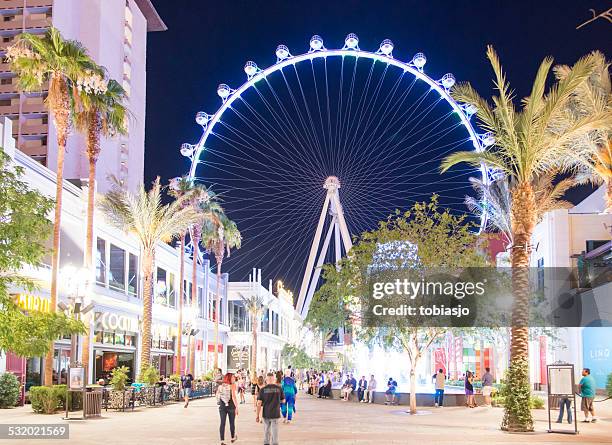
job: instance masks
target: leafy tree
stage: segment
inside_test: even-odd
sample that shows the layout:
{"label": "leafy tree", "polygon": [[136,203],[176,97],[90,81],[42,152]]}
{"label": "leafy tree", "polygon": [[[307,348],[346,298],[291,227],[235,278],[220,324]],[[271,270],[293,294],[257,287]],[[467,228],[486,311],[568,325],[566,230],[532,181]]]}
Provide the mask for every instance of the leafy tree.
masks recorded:
{"label": "leafy tree", "polygon": [[10,294],[11,288],[22,288],[29,292],[35,288],[35,284],[30,278],[20,275],[20,270],[24,267],[38,267],[45,252],[44,244],[51,232],[51,224],[46,216],[53,206],[53,201],[32,189],[21,178],[24,169],[12,165],[7,155],[0,149],[0,350],[9,350],[21,356],[40,356],[48,352],[52,341],[63,335],[83,332],[83,324],[59,313],[25,312],[20,309]]}
{"label": "leafy tree", "polygon": [[285,344],[281,352],[281,356],[284,363],[291,366],[296,369],[307,369],[312,367],[315,365],[316,361],[311,358],[304,349],[296,345]]}
{"label": "leafy tree", "polygon": [[159,177],[153,183],[152,188],[147,192],[142,184],[136,194],[126,191],[120,184],[116,183],[112,190],[102,197],[98,205],[106,216],[109,223],[121,230],[137,237],[141,246],[142,258],[141,265],[143,280],[143,300],[142,345],[140,361],[140,367],[145,368],[150,364],[153,293],[153,268],[157,243],[170,242],[174,237],[184,233],[187,229],[196,220],[197,215],[191,207],[185,207],[183,202],[185,198],[180,198],[167,205],[161,204],[162,192]]}
{"label": "leafy tree", "polygon": [[[73,119],[71,97],[76,97],[76,89],[79,84],[93,91],[101,91],[104,87],[102,69],[91,59],[83,45],[77,41],[63,39],[58,29],[51,27],[44,35],[25,33],[19,35],[15,44],[7,48],[6,56],[11,65],[12,71],[16,73],[20,89],[27,91],[41,91],[48,81],[48,93],[45,102],[52,116],[57,135],[57,145],[56,188],[53,233],[53,246],[51,263],[51,310],[56,311],[58,292],[59,257],[61,223],[64,158],[67,139]],[[53,352],[50,347],[45,360],[44,380],[50,384],[52,380]]]}
{"label": "leafy tree", "polygon": [[[511,196],[511,230],[513,242],[511,249],[514,306],[511,333],[511,361],[523,363],[528,360],[529,318],[529,265],[531,236],[537,221],[539,204],[533,186],[534,178],[566,166],[560,164],[566,158],[573,141],[595,130],[609,127],[612,123],[612,115],[604,112],[588,113],[573,120],[571,124],[560,127],[559,123],[565,121],[567,103],[592,73],[594,65],[590,57],[582,58],[572,67],[564,78],[555,84],[546,92],[546,81],[553,62],[552,58],[545,58],[538,70],[530,95],[521,102],[521,110],[516,109],[513,95],[498,57],[493,48],[488,46],[487,54],[496,77],[495,85],[500,95],[493,98],[493,105],[483,98],[468,84],[457,84],[451,93],[457,101],[476,105],[478,118],[482,127],[495,135],[495,144],[482,151],[464,151],[451,154],[442,162],[442,172],[461,162],[477,166],[483,164],[507,178]],[[502,429],[512,431],[529,431],[533,429],[529,404],[507,404]],[[528,375],[520,377],[520,371],[528,372],[528,367],[517,366],[508,382],[510,394],[525,393],[525,388],[518,387],[528,381]],[[521,409],[521,413],[512,411],[515,407]]]}

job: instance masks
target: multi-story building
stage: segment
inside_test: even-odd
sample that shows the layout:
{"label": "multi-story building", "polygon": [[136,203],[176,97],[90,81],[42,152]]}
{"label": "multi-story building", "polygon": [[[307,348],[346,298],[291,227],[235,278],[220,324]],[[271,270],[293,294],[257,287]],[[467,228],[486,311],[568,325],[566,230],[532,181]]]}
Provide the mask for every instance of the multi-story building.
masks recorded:
{"label": "multi-story building", "polygon": [[[86,47],[94,60],[107,69],[109,76],[122,84],[127,94],[127,104],[131,117],[128,124],[128,134],[124,137],[102,140],[96,178],[98,191],[103,192],[109,189],[109,175],[114,175],[132,191],[143,181],[144,169],[144,140],[146,81],[146,48],[147,32],[164,31],[166,27],[149,0],[0,0],[0,57],[20,32],[43,34],[51,25],[59,29],[64,38],[78,40]],[[13,122],[13,134],[17,141],[17,148],[52,170],[56,169],[57,157],[56,133],[44,104],[46,91],[24,93],[19,91],[16,78],[7,63],[0,63],[0,116],[8,116]],[[88,163],[84,152],[85,140],[81,135],[72,135],[68,140],[63,177],[73,180],[81,180],[87,178]]]}
{"label": "multi-story building", "polygon": [[273,291],[271,280],[267,289],[261,283],[261,270],[254,269],[249,282],[228,282],[228,307],[230,332],[228,334],[227,369],[232,370],[243,368],[250,368],[250,358],[253,346],[252,327],[252,317],[245,305],[245,301],[255,296],[259,297],[264,308],[257,331],[257,370],[279,370],[283,365],[281,355],[281,351],[286,344],[300,344],[301,326],[301,319],[294,306],[292,293],[283,288],[282,282],[277,282],[276,295]]}
{"label": "multi-story building", "polygon": [[[59,301],[68,306],[76,294],[84,298],[84,306],[93,303],[93,309],[84,320],[90,326],[90,381],[106,378],[114,367],[124,365],[129,367],[131,378],[136,377],[139,369],[139,352],[142,346],[141,328],[143,298],[139,243],[135,237],[122,232],[107,223],[101,213],[95,213],[95,282],[82,289],[74,286],[75,278],[84,274],[80,271],[83,261],[87,191],[66,180],[63,185],[64,202],[62,212]],[[217,288],[217,277],[211,270],[208,260],[197,267],[196,301],[192,301],[192,260],[186,257],[184,268],[185,272],[182,349],[182,369],[189,368],[197,377],[212,368],[214,345],[215,303]],[[176,355],[178,332],[179,267],[180,263],[179,250],[165,243],[159,243],[156,247],[153,302],[152,361],[162,374],[169,375],[179,370]],[[15,143],[10,134],[11,120],[4,118],[0,124],[0,142],[15,164],[24,168],[24,180],[34,188],[46,194],[55,189],[55,173],[22,152],[13,148]],[[39,286],[33,293],[22,289],[10,289],[24,310],[49,310],[50,286],[50,258],[46,257],[39,268],[23,270],[21,274],[32,277]],[[25,386],[40,385],[44,359],[40,357],[20,358],[8,352],[0,355],[0,372],[11,371],[24,378]],[[223,273],[220,284],[220,306],[219,363],[224,364],[229,327],[227,305],[228,275]],[[65,383],[71,352],[70,338],[55,341],[54,372],[54,383]]]}

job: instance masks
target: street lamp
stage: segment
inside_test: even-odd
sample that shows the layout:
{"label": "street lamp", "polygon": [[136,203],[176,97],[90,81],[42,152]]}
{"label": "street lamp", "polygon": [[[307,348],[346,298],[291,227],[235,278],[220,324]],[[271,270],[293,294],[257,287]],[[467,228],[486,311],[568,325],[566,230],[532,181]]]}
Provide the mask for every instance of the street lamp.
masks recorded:
{"label": "street lamp", "polygon": [[[192,349],[192,338],[198,334],[200,330],[195,328],[197,317],[197,306],[191,305],[186,308],[184,308],[186,321],[182,333],[187,336],[188,340],[188,347],[187,352],[186,365],[187,373],[191,372],[192,360],[191,361]],[[179,356],[179,363],[181,359]]]}

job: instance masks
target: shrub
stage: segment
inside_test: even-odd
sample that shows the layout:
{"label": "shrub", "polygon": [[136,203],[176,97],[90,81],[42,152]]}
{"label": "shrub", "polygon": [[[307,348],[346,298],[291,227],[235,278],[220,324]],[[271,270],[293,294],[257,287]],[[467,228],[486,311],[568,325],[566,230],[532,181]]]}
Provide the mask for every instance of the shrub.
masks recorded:
{"label": "shrub", "polygon": [[179,384],[181,380],[181,379],[179,374],[173,374],[169,376],[169,380],[174,383]]}
{"label": "shrub", "polygon": [[129,369],[127,366],[120,366],[122,367],[117,367],[112,371],[111,375],[110,384],[114,390],[123,391],[125,390],[128,379],[128,375]]}
{"label": "shrub", "polygon": [[505,410],[502,422],[501,429],[506,431],[517,432],[533,431],[533,420],[531,412],[531,392],[529,378],[529,366],[526,359],[518,359],[511,363],[507,372],[506,387],[501,395],[505,396],[504,405]]}
{"label": "shrub", "polygon": [[612,397],[612,373],[611,373],[608,375],[606,388],[608,396],[608,397]]}
{"label": "shrub", "polygon": [[29,390],[29,398],[34,412],[38,413],[51,414],[55,413],[60,406],[60,403],[58,399],[58,391],[52,387],[40,386],[32,386]]}
{"label": "shrub", "polygon": [[530,400],[531,408],[534,409],[544,409],[545,403],[544,399],[541,398],[536,396],[537,397],[532,397]]}
{"label": "shrub", "polygon": [[150,365],[142,369],[139,377],[139,381],[145,383],[149,385],[155,385],[160,379],[160,375],[156,367]]}
{"label": "shrub", "polygon": [[213,370],[209,370],[209,371],[202,375],[201,380],[204,381],[213,381],[214,377],[214,372]]}
{"label": "shrub", "polygon": [[13,407],[16,405],[19,398],[19,390],[20,386],[19,382],[17,378],[13,373],[8,372],[0,375],[0,408],[8,408]]}

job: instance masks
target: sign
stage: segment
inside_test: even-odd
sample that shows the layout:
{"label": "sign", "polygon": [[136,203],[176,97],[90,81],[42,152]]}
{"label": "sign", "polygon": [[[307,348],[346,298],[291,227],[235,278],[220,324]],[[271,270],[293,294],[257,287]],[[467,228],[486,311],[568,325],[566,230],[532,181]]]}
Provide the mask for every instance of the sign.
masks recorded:
{"label": "sign", "polygon": [[15,302],[19,308],[25,311],[50,312],[50,300],[42,297],[29,294],[22,293],[14,295]]}
{"label": "sign", "polygon": [[436,372],[436,374],[439,369],[443,369],[444,374],[447,374],[446,357],[446,350],[443,348],[437,348],[433,350],[434,360],[434,372]]}
{"label": "sign", "polygon": [[587,327],[582,330],[583,356],[583,366],[590,369],[591,374],[595,378],[597,389],[604,389],[606,386],[607,377],[612,371],[612,327]]}
{"label": "sign", "polygon": [[547,336],[539,336],[539,349],[540,383],[545,385],[547,382],[546,368],[547,362]]}
{"label": "sign", "polygon": [[249,346],[234,346],[230,345],[228,348],[228,357],[227,362],[228,369],[239,369],[247,367],[249,362],[250,355]]}
{"label": "sign", "polygon": [[[214,352],[215,348],[214,347],[214,343],[209,343],[208,346],[208,352]],[[219,343],[218,346],[218,353],[223,353],[223,344]]]}
{"label": "sign", "polygon": [[573,388],[573,368],[565,366],[554,366],[552,365],[548,367],[549,388],[549,393],[552,395],[570,395],[574,393]]}
{"label": "sign", "polygon": [[177,332],[178,330],[176,326],[153,324],[152,329],[152,337],[155,339],[160,339],[168,341],[172,339],[177,336]]}
{"label": "sign", "polygon": [[138,332],[138,318],[106,312],[102,313],[98,312],[95,314],[96,324],[101,330],[110,331]]}
{"label": "sign", "polygon": [[85,385],[85,371],[83,367],[70,367],[69,370],[69,390],[80,390],[84,389]]}
{"label": "sign", "polygon": [[[547,406],[549,426],[548,433],[578,434],[577,422],[576,401],[574,374],[574,364],[560,363],[547,366],[547,380],[548,402]],[[555,429],[552,428],[552,421],[551,410],[555,410],[555,417],[557,414],[557,408],[564,405],[567,410],[573,409],[573,430],[559,428]],[[556,399],[560,405],[554,407],[551,402]],[[565,414],[569,417],[571,413]]]}

